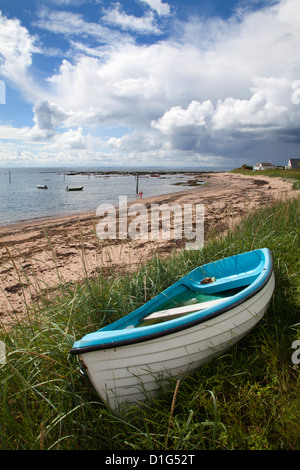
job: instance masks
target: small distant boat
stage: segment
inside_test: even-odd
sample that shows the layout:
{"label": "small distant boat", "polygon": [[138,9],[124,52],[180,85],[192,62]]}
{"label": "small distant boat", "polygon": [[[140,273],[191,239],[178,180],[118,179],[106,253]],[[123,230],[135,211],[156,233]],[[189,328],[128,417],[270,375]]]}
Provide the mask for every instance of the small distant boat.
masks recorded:
{"label": "small distant boat", "polygon": [[83,190],[83,186],[77,187],[71,187],[67,186],[66,189],[66,191],[79,191]]}
{"label": "small distant boat", "polygon": [[48,189],[48,186],[46,185],[37,185],[35,186],[39,189]]}
{"label": "small distant boat", "polygon": [[152,174],[149,176],[154,177],[158,177],[161,175],[157,174]]}
{"label": "small distant boat", "polygon": [[272,257],[269,249],[264,248],[223,259],[198,267],[161,293],[136,310],[115,322],[95,332],[88,334],[74,343],[70,353],[79,356],[88,375],[97,392],[110,408],[117,411],[131,404],[138,403],[156,394],[159,382],[172,377],[180,378],[194,371],[212,358],[221,354],[247,334],[263,316],[271,299],[275,285]]}

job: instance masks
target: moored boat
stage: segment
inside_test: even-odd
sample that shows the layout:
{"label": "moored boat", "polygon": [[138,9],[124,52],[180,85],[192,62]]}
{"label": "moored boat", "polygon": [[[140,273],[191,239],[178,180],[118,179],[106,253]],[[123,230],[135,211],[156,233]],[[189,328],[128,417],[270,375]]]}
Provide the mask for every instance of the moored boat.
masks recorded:
{"label": "moored boat", "polygon": [[83,190],[83,186],[77,187],[72,187],[66,186],[66,191],[79,191]]}
{"label": "moored boat", "polygon": [[247,334],[264,315],[273,293],[275,284],[271,251],[264,248],[223,259],[198,267],[161,293],[134,311],[115,322],[95,332],[88,334],[81,339],[75,342],[70,352],[79,356],[93,385],[100,396],[112,410],[117,410],[125,406],[143,401],[157,393],[159,381],[174,377],[181,378],[189,374],[214,357],[221,354]]}
{"label": "moored boat", "polygon": [[48,186],[46,185],[36,185],[37,189],[48,189]]}

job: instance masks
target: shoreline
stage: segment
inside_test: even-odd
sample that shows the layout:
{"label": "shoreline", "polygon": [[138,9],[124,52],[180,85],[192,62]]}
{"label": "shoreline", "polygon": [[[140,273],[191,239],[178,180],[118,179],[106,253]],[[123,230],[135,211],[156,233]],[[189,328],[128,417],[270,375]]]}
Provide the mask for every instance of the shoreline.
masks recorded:
{"label": "shoreline", "polygon": [[[78,217],[96,212],[96,208],[90,205],[90,209],[79,211],[76,210],[70,214],[64,210],[53,214],[43,216],[43,215],[37,216],[31,219],[31,218],[5,222],[0,222],[0,233],[8,228],[14,228],[15,225],[22,224],[27,225],[31,223],[34,224],[35,222],[40,223],[49,219],[58,219],[68,217]],[[116,176],[134,176],[138,173],[140,178],[149,178],[156,173],[153,171],[101,171],[73,171],[69,170],[69,171],[64,172],[65,176],[79,176],[77,175],[85,176],[104,177],[105,179]],[[203,171],[197,172],[192,170],[180,171],[175,170],[173,171],[160,171],[159,177],[164,180],[166,176],[173,175],[183,175],[182,178],[185,178],[185,183],[173,183],[174,187],[182,185],[189,189],[191,181],[195,181],[209,173]],[[160,197],[170,193],[164,193],[166,194],[158,194],[148,197]],[[131,196],[130,202],[136,199]],[[175,188],[171,193],[176,192],[180,192],[180,190],[175,191]],[[222,172],[215,172],[216,174]]]}
{"label": "shoreline", "polygon": [[[3,225],[0,225],[0,243],[2,235],[7,234],[13,233],[22,229],[30,229],[39,226],[43,225],[48,226],[54,224],[60,224],[72,220],[83,221],[91,219],[92,217],[96,217],[96,210],[93,211],[81,212],[70,215],[58,215],[48,216],[41,218],[27,219]],[[180,191],[167,193],[162,195],[150,196],[146,198],[136,198],[128,201],[128,206],[138,203],[145,204],[145,205],[159,201],[164,201],[164,199],[174,198],[178,195],[179,197],[188,194],[196,188],[190,188]],[[118,210],[118,205],[111,204]]]}
{"label": "shoreline", "polygon": [[[25,228],[32,228],[36,226],[45,225],[43,224],[50,225],[56,223],[62,223],[69,220],[74,219],[84,220],[91,217],[96,216],[96,210],[76,213],[69,215],[55,215],[35,218],[33,219],[26,219],[1,225],[0,226],[0,243],[2,234],[13,232],[20,229]],[[146,197],[141,198],[137,197],[128,201],[128,205],[138,203],[142,203],[147,204],[153,202],[157,200],[162,200],[166,198],[183,195],[192,191],[197,188],[190,187],[184,190],[158,195]],[[111,204],[118,209],[118,205]]]}
{"label": "shoreline", "polygon": [[[32,301],[38,301],[40,296],[51,296],[52,291],[61,283],[74,283],[100,272],[102,273],[135,269],[158,250],[161,256],[166,256],[176,248],[181,249],[183,240],[118,240],[100,240],[96,235],[96,224],[98,219],[95,211],[86,213],[60,217],[49,217],[39,220],[21,222],[0,228],[1,278],[0,301],[0,322],[5,325],[10,323],[16,316],[21,318]],[[137,203],[145,204],[149,211],[151,203],[162,204],[203,204],[205,211],[204,222],[205,240],[218,235],[233,227],[242,216],[272,199],[283,197],[291,197],[296,193],[292,189],[292,184],[279,178],[261,177],[222,172],[222,173],[207,173],[204,178],[206,185],[192,187],[176,192],[128,201],[128,206]]]}

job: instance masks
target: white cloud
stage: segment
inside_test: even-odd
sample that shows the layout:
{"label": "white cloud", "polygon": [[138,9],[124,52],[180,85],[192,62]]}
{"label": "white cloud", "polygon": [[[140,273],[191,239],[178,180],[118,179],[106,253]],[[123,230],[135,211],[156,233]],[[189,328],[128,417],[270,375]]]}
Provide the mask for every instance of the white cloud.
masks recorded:
{"label": "white cloud", "polygon": [[[194,154],[195,158],[233,154],[254,148],[255,142],[275,140],[279,136],[283,140],[296,141],[296,132],[299,127],[299,107],[292,102],[293,84],[300,76],[300,60],[296,52],[300,49],[300,0],[282,0],[276,4],[254,12],[243,10],[229,20],[194,18],[184,23],[176,21],[173,36],[166,40],[151,44],[137,45],[133,36],[104,26],[98,22],[86,22],[82,15],[60,11],[43,11],[35,25],[67,38],[74,54],[63,60],[58,70],[41,85],[29,78],[29,70],[35,46],[35,38],[16,20],[3,21],[7,27],[5,43],[8,48],[4,50],[5,60],[0,66],[5,71],[13,67],[14,56],[20,61],[21,75],[36,98],[33,138],[51,139],[51,145],[62,143],[67,149],[95,150],[87,140],[88,129],[92,127],[117,126],[129,127],[128,134],[110,139],[109,144],[119,159],[122,152],[134,159],[139,153],[145,158],[182,158]],[[155,24],[153,14],[139,18],[126,15],[118,7],[104,13],[116,25],[131,28],[146,28],[145,18],[149,18],[149,28]],[[168,4],[144,0],[156,14],[167,15]],[[13,27],[28,41],[24,51],[13,35],[10,44],[8,39]]]}
{"label": "white cloud", "polygon": [[[32,129],[24,128],[23,133],[34,142],[44,142],[45,149],[47,149],[51,151],[55,149],[62,151],[63,150],[77,150],[81,149],[96,150],[105,143],[102,140],[85,134],[82,127],[72,128],[65,130],[68,126],[72,125],[72,113],[69,114],[55,104],[46,100],[40,100],[34,107],[34,119],[35,125]],[[87,117],[85,114],[85,120]]]}
{"label": "white cloud", "polygon": [[160,0],[139,0],[140,2],[145,3],[153,10],[156,11],[157,14],[161,16],[168,16],[170,13],[170,7],[168,3],[164,3]]}
{"label": "white cloud", "polygon": [[11,125],[0,125],[0,137],[1,141],[0,150],[0,161],[2,166],[21,165],[29,165],[34,164],[39,161],[40,157],[44,151],[44,142],[33,142],[31,138],[31,129],[27,127],[17,128]]}
{"label": "white cloud", "polygon": [[178,106],[172,108],[163,115],[157,122],[153,121],[152,126],[157,129],[163,134],[183,133],[188,134],[192,129],[200,127],[207,127],[208,124],[214,111],[212,102],[208,100],[202,103],[193,100],[186,110],[185,110]]}
{"label": "white cloud", "polygon": [[79,127],[75,129],[68,129],[66,132],[56,133],[52,140],[47,145],[47,149],[55,149],[63,151],[70,150],[85,150],[88,152],[97,152],[101,149],[107,149],[107,143],[101,139],[96,137],[91,136],[90,134],[86,134],[82,127]]}
{"label": "white cloud", "polygon": [[[111,153],[107,152],[107,146],[106,142],[98,138],[85,133],[82,128],[72,129],[65,131],[50,132],[39,130],[36,127],[32,129],[27,127],[17,128],[10,125],[2,125],[0,128],[0,137],[1,141],[0,152],[0,158],[1,166],[21,165],[32,166],[67,165],[87,165],[92,162],[99,165],[105,164],[112,159],[116,164],[119,159],[125,158],[115,152],[115,155]],[[37,136],[37,139],[31,140]]]}
{"label": "white cloud", "polygon": [[[223,29],[222,39],[203,51],[199,45],[167,41],[149,45],[123,44],[110,50],[104,62],[96,57],[80,57],[74,63],[64,60],[58,73],[50,78],[54,91],[53,100],[68,112],[72,111],[75,125],[75,113],[80,111],[81,117],[85,112],[94,118],[96,123],[114,122],[123,125],[143,125],[159,118],[169,109],[177,106],[186,107],[193,101],[203,102],[209,100],[213,103],[233,97],[238,100],[249,100],[254,77],[262,77],[296,79],[300,69],[299,60],[294,52],[300,47],[300,31],[298,27],[300,16],[299,0],[284,0],[280,5],[258,12],[251,13],[240,21],[232,22]],[[291,8],[290,3],[294,8],[294,14],[286,12]],[[199,30],[204,25],[199,23]]]}
{"label": "white cloud", "polygon": [[69,6],[80,5],[86,2],[86,0],[47,0],[51,3],[53,3],[59,5],[64,5]]}
{"label": "white cloud", "polygon": [[41,29],[49,31],[53,33],[62,35],[68,38],[77,37],[94,40],[102,44],[119,44],[121,40],[123,42],[133,42],[133,39],[128,35],[110,29],[102,25],[101,22],[89,22],[84,19],[83,15],[67,11],[50,10],[45,8],[39,11],[39,18],[32,23]]}
{"label": "white cloud", "polygon": [[293,106],[290,99],[292,87],[292,83],[286,79],[262,78],[255,81],[255,85],[252,89],[252,96],[248,99],[240,99],[232,97],[217,101],[215,105],[209,100],[204,102],[193,101],[186,109],[177,106],[170,109],[158,120],[152,122],[152,127],[168,137],[173,148],[190,149],[197,151],[208,152],[213,149],[217,149],[220,141],[223,145],[223,153],[227,153],[226,145],[230,144],[231,153],[235,147],[240,150],[242,145],[252,147],[254,141],[299,140],[298,136],[300,125],[300,108]]}
{"label": "white cloud", "polygon": [[[177,53],[174,49],[163,46],[153,46],[147,47],[127,45],[118,50],[112,51],[109,59],[104,63],[99,62],[97,58],[87,57],[82,57],[74,64],[66,60],[63,61],[58,74],[52,76],[49,80],[55,93],[53,100],[69,113],[73,112],[73,125],[76,124],[76,114],[79,120],[77,124],[81,125],[85,116],[97,125],[101,124],[138,125],[149,123],[149,117],[155,118],[164,111],[166,102],[171,104],[174,97],[170,97],[170,101],[163,96],[166,89],[170,87],[166,75],[173,72],[167,70],[170,65],[170,54]],[[161,83],[165,78],[165,84]]]}
{"label": "white cloud", "polygon": [[16,19],[8,19],[0,12],[0,74],[20,89],[23,93],[27,95],[28,99],[33,99],[37,94],[39,87],[37,86],[36,90],[34,89],[33,82],[28,74],[28,70],[32,63],[32,54],[40,52],[36,44],[36,38],[30,35],[25,27],[21,26],[20,21]]}
{"label": "white cloud", "polygon": [[1,145],[4,143],[2,142],[8,140],[12,140],[16,141],[18,140],[23,141],[26,137],[27,132],[28,134],[29,128],[17,128],[11,125],[1,125],[0,128],[0,133]]}
{"label": "white cloud", "polygon": [[135,31],[139,33],[148,34],[161,34],[160,29],[156,25],[154,16],[152,12],[149,13],[141,17],[137,17],[133,15],[128,15],[122,11],[121,3],[117,3],[113,9],[105,10],[102,16],[102,20],[109,24],[120,27],[124,30],[128,30]]}
{"label": "white cloud", "polygon": [[[127,134],[120,138],[113,137],[108,140],[108,146],[112,149],[121,152],[144,152],[145,149],[147,149],[147,153],[153,152],[157,152],[163,149],[169,148],[168,143],[164,137],[155,132],[151,130],[147,131],[143,130],[143,131],[136,130],[131,133]],[[168,146],[165,148],[165,142]]]}
{"label": "white cloud", "polygon": [[70,129],[62,134],[58,134],[55,136],[53,144],[50,146],[51,148],[66,149],[87,149],[88,145],[87,139],[83,134],[83,129],[80,127],[76,129]]}
{"label": "white cloud", "polygon": [[62,124],[66,120],[68,116],[65,112],[54,103],[51,103],[47,100],[41,100],[36,103],[33,110],[34,112],[34,119],[35,125],[32,130],[31,134],[32,140],[43,140],[51,138],[56,132],[56,128]]}

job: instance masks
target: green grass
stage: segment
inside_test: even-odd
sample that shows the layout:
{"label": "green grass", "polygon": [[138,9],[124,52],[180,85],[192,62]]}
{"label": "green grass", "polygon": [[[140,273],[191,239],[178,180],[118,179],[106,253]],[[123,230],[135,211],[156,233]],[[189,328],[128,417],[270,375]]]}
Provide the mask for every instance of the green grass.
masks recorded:
{"label": "green grass", "polygon": [[248,169],[238,168],[231,171],[233,173],[238,173],[251,176],[255,176],[260,177],[264,176],[281,178],[285,180],[291,180],[293,183],[293,189],[298,190],[300,189],[300,169],[292,170],[279,169],[265,170],[254,171]]}
{"label": "green grass", "polygon": [[[7,363],[0,366],[0,448],[8,450],[31,449],[71,450],[92,449],[127,450],[278,449],[300,449],[300,419],[299,368],[291,361],[293,340],[300,339],[299,260],[299,198],[288,201],[279,201],[247,216],[239,226],[224,237],[209,241],[202,251],[183,251],[163,259],[158,254],[132,274],[103,274],[100,269],[97,277],[74,285],[61,284],[50,300],[43,299],[39,305],[27,306],[27,321],[20,322],[11,329],[2,328],[0,338],[6,345]],[[223,257],[262,247],[269,247],[273,253],[276,288],[267,313],[253,331],[221,357],[201,367],[197,373],[183,381],[171,380],[158,396],[141,408],[132,407],[124,417],[114,416],[101,401],[86,376],[82,374],[79,361],[68,354],[74,340],[124,315],[149,299],[198,265]]]}

